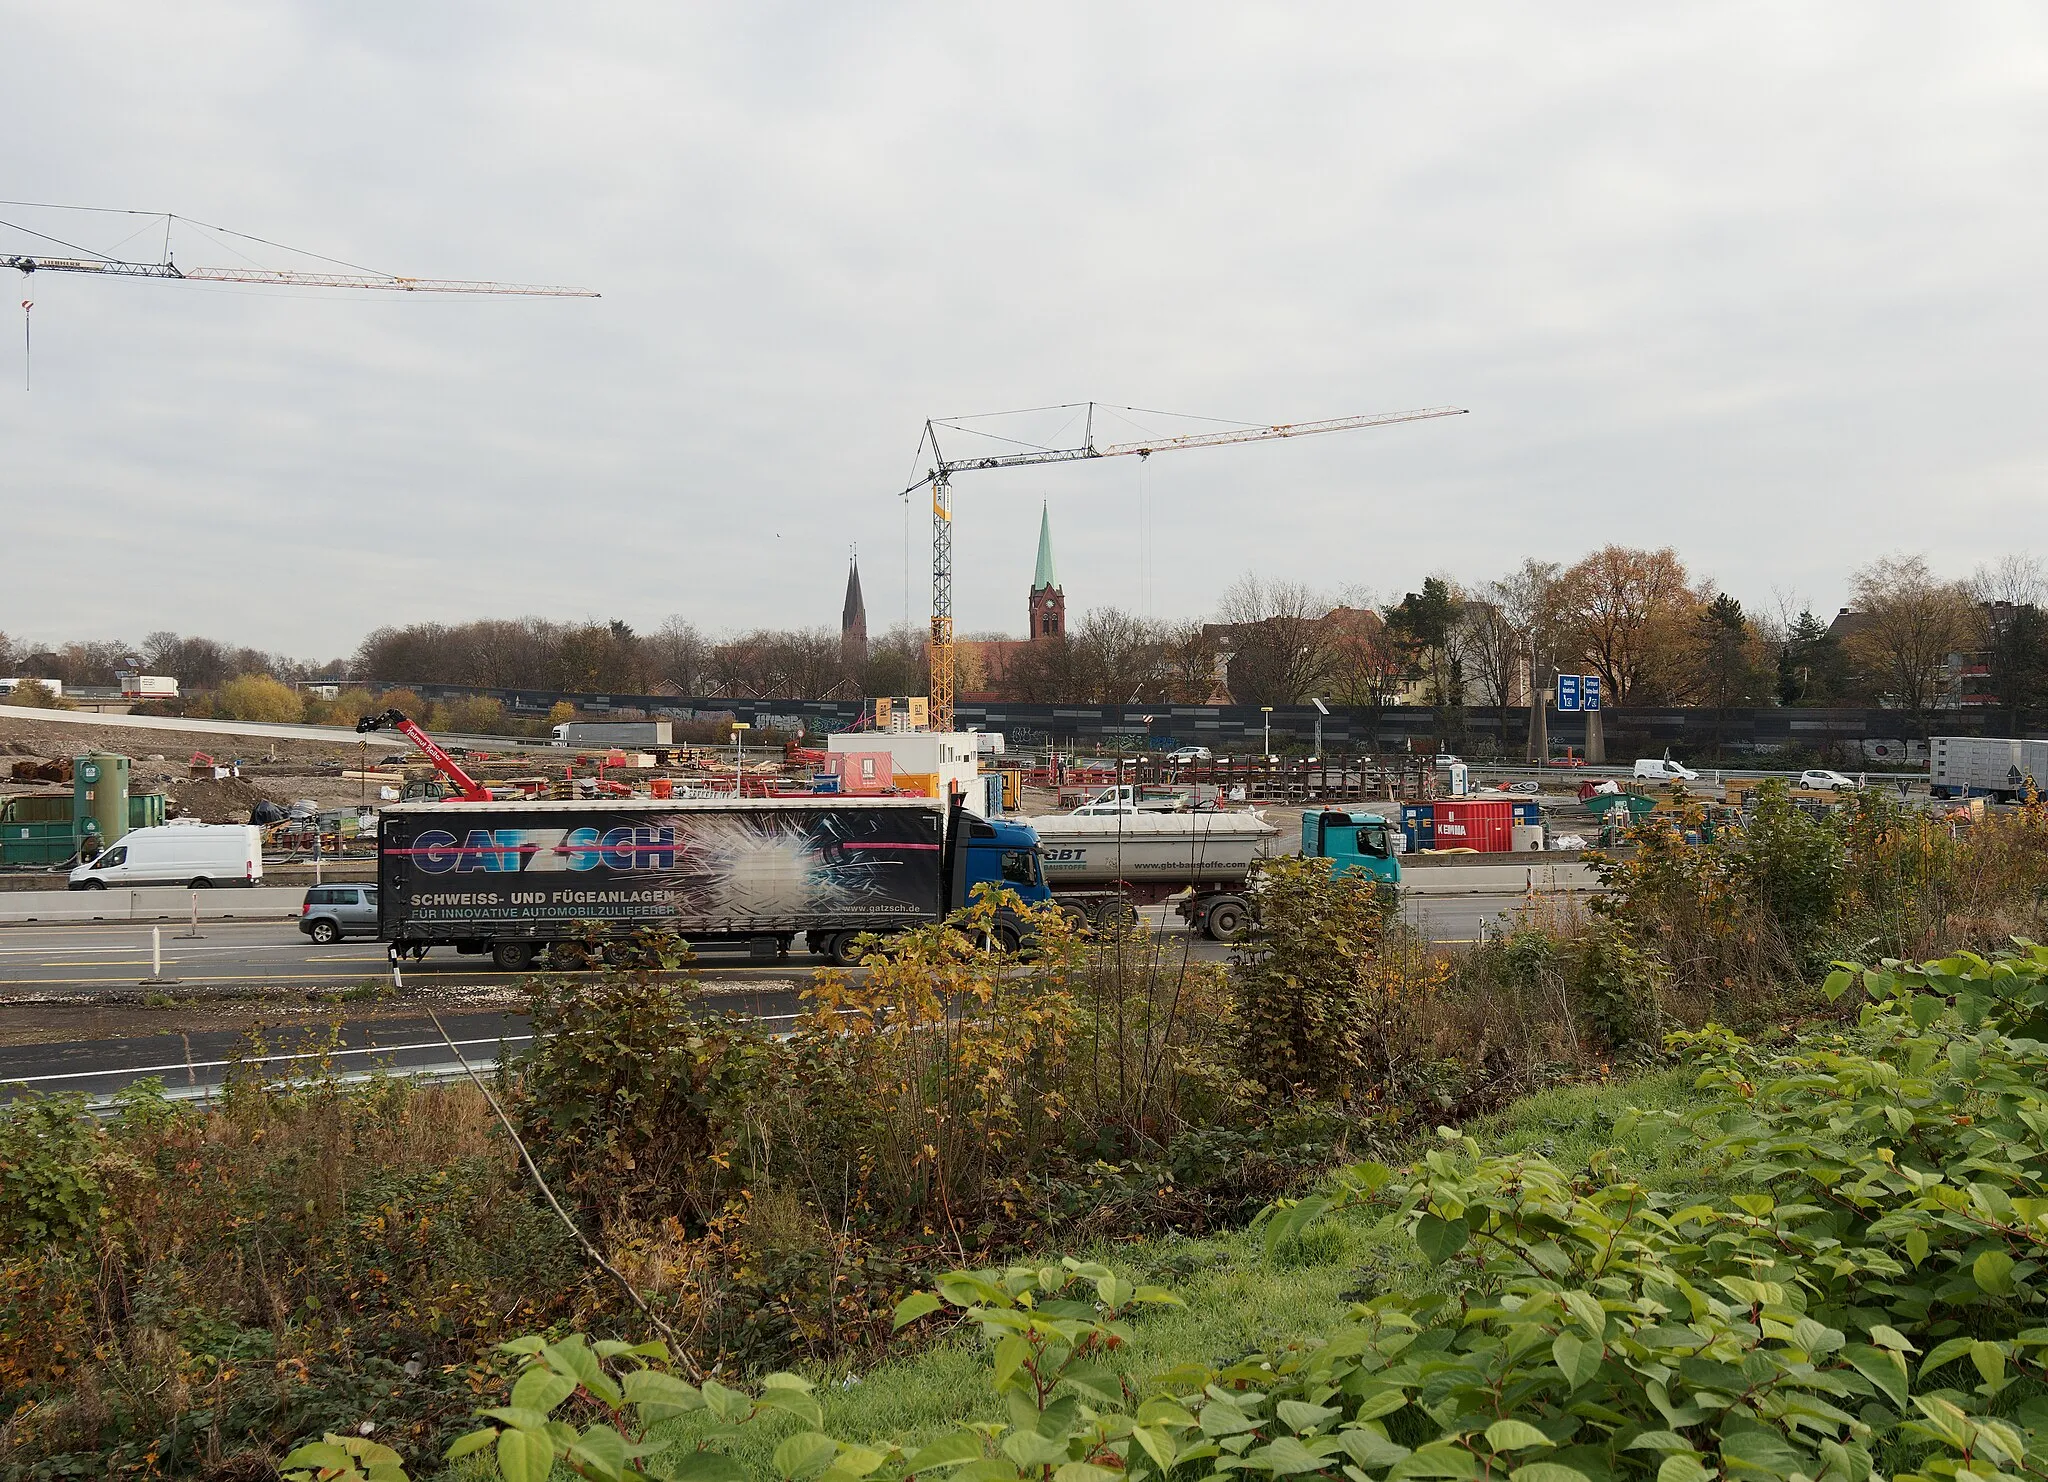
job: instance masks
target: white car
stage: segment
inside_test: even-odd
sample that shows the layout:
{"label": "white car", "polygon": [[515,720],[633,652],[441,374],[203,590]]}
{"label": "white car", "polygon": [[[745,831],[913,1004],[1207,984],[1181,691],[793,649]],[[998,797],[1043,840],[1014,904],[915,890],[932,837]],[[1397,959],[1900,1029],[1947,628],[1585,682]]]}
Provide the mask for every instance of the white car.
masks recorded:
{"label": "white car", "polygon": [[1437,767],[1447,767],[1453,765],[1462,764],[1463,759],[1451,753],[1438,753],[1433,760],[1433,765]]}
{"label": "white car", "polygon": [[1213,760],[1211,749],[1203,746],[1189,745],[1180,747],[1169,753],[1166,759],[1169,763],[1181,764]]}
{"label": "white car", "polygon": [[1637,758],[1634,764],[1633,776],[1635,780],[1696,782],[1700,777],[1698,772],[1668,758]]}
{"label": "white car", "polygon": [[1801,773],[1794,786],[1802,790],[1841,791],[1855,790],[1857,784],[1839,772],[1822,769],[1810,769]]}

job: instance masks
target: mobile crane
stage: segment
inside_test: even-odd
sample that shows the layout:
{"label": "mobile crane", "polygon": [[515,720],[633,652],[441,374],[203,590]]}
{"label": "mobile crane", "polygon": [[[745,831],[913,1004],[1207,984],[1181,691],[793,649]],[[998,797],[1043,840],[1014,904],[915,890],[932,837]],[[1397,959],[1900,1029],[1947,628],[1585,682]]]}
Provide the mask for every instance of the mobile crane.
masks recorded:
{"label": "mobile crane", "polygon": [[493,802],[493,794],[469,776],[452,757],[428,733],[395,708],[381,714],[361,718],[354,727],[359,734],[367,734],[388,728],[397,731],[422,752],[437,770],[454,785],[461,799],[468,802]]}

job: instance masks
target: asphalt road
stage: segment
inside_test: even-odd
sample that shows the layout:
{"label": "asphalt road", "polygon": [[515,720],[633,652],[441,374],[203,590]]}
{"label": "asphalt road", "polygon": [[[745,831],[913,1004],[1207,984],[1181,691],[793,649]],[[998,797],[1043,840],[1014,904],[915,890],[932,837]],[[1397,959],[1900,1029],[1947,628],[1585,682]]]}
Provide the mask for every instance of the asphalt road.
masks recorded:
{"label": "asphalt road", "polygon": [[[218,1088],[238,1065],[282,1076],[318,1063],[343,1076],[394,1070],[459,1075],[460,1065],[419,1004],[431,1003],[464,1056],[483,1068],[494,1063],[503,1046],[524,1043],[525,1021],[510,996],[521,976],[495,971],[488,960],[438,949],[422,961],[404,963],[405,997],[391,998],[388,962],[379,943],[359,940],[318,947],[287,923],[203,921],[198,941],[162,929],[162,981],[152,981],[151,928],[124,924],[12,927],[0,932],[0,1101],[29,1090],[104,1095],[145,1076],[161,1079],[174,1094],[202,1094]],[[801,953],[767,964],[707,951],[696,969],[707,990],[705,1009],[777,1021],[799,1011],[799,992],[824,961]],[[1524,903],[1518,894],[1411,896],[1406,907],[1410,921],[1437,941],[1463,942]],[[1152,909],[1162,954],[1187,949],[1197,960],[1226,960],[1228,947],[1187,935]],[[252,1031],[265,1047],[263,1056],[251,1059]]]}
{"label": "asphalt road", "polygon": [[[144,925],[109,924],[10,927],[0,933],[0,1025],[4,1025],[6,995],[185,994],[203,991],[340,990],[389,982],[388,960],[379,942],[358,939],[319,947],[286,922],[201,922],[199,940],[186,939],[184,922],[160,928],[162,977],[170,982],[152,983],[151,927]],[[1481,924],[1513,912],[1522,902],[1515,894],[1411,896],[1404,907],[1409,920],[1437,941],[1462,942],[1477,937]],[[408,988],[515,983],[520,975],[496,971],[487,958],[461,955],[443,947],[403,969]],[[706,950],[698,968],[707,981],[743,985],[748,979],[805,977],[823,961],[798,952],[776,963],[752,963],[739,954]],[[1206,960],[1224,960],[1227,947],[1198,938],[1193,955]],[[1178,922],[1168,928],[1162,908],[1147,912],[1170,940],[1179,940]]]}

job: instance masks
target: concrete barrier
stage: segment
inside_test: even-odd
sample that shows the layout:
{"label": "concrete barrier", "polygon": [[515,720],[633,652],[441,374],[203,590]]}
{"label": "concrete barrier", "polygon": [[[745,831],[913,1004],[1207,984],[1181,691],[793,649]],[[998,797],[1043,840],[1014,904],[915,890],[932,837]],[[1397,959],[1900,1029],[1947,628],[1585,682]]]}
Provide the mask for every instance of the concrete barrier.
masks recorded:
{"label": "concrete barrier", "polygon": [[306,887],[258,887],[250,888],[218,888],[194,891],[184,887],[124,889],[112,887],[104,891],[21,891],[0,895],[0,925],[79,923],[166,922],[189,921],[196,897],[200,920],[280,920],[299,916]]}

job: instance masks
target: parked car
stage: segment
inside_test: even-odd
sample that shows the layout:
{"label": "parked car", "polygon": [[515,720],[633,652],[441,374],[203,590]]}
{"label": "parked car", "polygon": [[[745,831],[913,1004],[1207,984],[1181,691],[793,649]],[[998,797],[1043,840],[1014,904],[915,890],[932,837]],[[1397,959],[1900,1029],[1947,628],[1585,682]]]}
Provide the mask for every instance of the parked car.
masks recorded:
{"label": "parked car", "polygon": [[1568,749],[1564,755],[1545,758],[1542,764],[1547,767],[1560,768],[1576,768],[1586,766],[1585,759],[1574,751]]}
{"label": "parked car", "polygon": [[1665,781],[1696,781],[1700,777],[1698,772],[1668,758],[1639,758],[1634,762],[1633,777],[1638,780]]}
{"label": "parked car", "polygon": [[328,944],[352,935],[375,937],[378,933],[378,888],[373,885],[323,885],[307,889],[298,928],[316,943]]}
{"label": "parked car", "polygon": [[1181,746],[1169,753],[1166,759],[1169,763],[1180,764],[1208,761],[1213,759],[1211,748],[1195,745]]}
{"label": "parked car", "polygon": [[1804,790],[1843,791],[1854,790],[1857,784],[1839,772],[1823,769],[1810,769],[1803,772],[1794,784],[1796,788]]}

